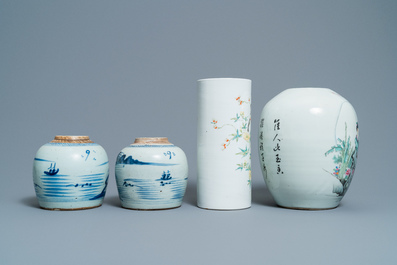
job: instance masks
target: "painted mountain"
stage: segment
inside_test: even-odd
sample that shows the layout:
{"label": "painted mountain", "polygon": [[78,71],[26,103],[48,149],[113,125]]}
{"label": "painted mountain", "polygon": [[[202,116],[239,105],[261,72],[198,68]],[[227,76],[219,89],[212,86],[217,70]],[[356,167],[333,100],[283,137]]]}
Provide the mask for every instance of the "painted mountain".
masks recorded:
{"label": "painted mountain", "polygon": [[126,154],[122,153],[120,153],[117,158],[116,162],[116,166],[118,164],[139,165],[144,165],[163,166],[169,166],[176,165],[178,164],[163,163],[145,162],[140,161],[136,159],[133,159],[132,156],[127,156]]}

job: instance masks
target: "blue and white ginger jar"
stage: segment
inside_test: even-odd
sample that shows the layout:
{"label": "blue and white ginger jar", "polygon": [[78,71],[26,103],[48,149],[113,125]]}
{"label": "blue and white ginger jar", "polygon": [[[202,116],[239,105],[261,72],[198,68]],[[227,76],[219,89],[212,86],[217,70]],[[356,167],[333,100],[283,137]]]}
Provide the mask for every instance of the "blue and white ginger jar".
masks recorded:
{"label": "blue and white ginger jar", "polygon": [[34,159],[33,172],[34,185],[39,204],[41,208],[53,210],[72,210],[87,209],[101,206],[104,198],[108,182],[109,172],[109,166],[108,157],[104,149],[99,145],[91,141],[88,136],[56,136],[54,140],[42,146],[38,151]]}
{"label": "blue and white ginger jar", "polygon": [[135,142],[121,150],[117,158],[115,169],[115,173],[117,185],[122,207],[130,209],[141,210],[155,210],[176,208],[181,206],[186,188],[188,176],[188,167],[186,155],[180,148],[170,143],[166,137],[157,137],[155,138],[136,138]]}

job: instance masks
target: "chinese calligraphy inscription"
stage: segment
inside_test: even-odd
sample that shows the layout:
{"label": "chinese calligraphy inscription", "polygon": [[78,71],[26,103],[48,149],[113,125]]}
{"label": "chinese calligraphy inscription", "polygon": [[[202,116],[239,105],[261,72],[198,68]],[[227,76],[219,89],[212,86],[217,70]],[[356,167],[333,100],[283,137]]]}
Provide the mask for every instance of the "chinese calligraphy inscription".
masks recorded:
{"label": "chinese calligraphy inscription", "polygon": [[275,136],[274,134],[273,140],[274,146],[273,151],[275,155],[275,161],[277,166],[276,170],[277,174],[284,174],[284,173],[281,168],[281,164],[280,166],[282,160],[279,152],[281,151],[281,145],[282,139],[280,133],[281,135],[280,123],[280,119],[275,119],[274,122],[274,130]]}
{"label": "chinese calligraphy inscription", "polygon": [[264,162],[265,161],[264,150],[264,134],[262,128],[263,130],[264,124],[264,119],[263,117],[260,121],[260,127],[259,142],[259,146],[260,158],[262,166],[262,169],[265,173],[266,171],[266,166]]}

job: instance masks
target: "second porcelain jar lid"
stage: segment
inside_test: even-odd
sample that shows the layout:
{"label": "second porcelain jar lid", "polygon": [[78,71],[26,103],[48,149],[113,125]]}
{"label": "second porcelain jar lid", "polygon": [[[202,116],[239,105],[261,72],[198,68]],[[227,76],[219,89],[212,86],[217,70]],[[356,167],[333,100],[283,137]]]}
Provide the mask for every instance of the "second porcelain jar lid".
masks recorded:
{"label": "second porcelain jar lid", "polygon": [[171,145],[173,144],[169,142],[167,137],[140,137],[136,138],[133,144],[134,145]]}

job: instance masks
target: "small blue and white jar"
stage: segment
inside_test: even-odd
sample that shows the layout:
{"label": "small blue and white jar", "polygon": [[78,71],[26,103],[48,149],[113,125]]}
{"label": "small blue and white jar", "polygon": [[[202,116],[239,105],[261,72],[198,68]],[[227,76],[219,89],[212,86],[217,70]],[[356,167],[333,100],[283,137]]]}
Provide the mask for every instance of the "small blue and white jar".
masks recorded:
{"label": "small blue and white jar", "polygon": [[180,207],[186,190],[188,175],[188,167],[186,155],[180,148],[170,143],[166,137],[155,137],[153,138],[136,138],[134,143],[122,149],[117,158],[115,169],[115,173],[117,185],[122,207],[130,209],[141,210],[151,210],[170,209]]}
{"label": "small blue and white jar", "polygon": [[101,206],[105,195],[108,182],[109,172],[109,164],[108,157],[105,150],[99,145],[91,141],[88,136],[56,136],[53,141],[44,145],[38,150],[34,160],[33,169],[33,175],[35,191],[41,208],[52,210],[76,210],[93,208]]}

